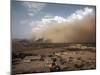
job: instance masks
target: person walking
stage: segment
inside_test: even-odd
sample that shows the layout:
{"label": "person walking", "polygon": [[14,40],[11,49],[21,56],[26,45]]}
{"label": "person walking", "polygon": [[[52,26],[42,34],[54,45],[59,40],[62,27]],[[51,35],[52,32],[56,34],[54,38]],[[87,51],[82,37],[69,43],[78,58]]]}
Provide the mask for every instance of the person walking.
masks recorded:
{"label": "person walking", "polygon": [[50,72],[55,72],[60,71],[60,68],[56,61],[58,60],[55,58],[53,58],[52,67],[50,68]]}

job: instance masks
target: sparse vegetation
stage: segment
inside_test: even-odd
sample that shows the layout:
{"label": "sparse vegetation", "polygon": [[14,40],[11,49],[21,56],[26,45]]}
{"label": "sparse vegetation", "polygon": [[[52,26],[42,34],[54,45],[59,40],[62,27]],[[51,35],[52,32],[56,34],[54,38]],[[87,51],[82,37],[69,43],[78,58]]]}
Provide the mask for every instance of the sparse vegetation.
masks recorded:
{"label": "sparse vegetation", "polygon": [[[15,74],[33,73],[47,72],[54,71],[65,71],[78,70],[91,69],[95,69],[96,67],[96,52],[97,51],[93,50],[95,46],[95,44],[81,44],[87,46],[87,49],[84,50],[79,48],[78,49],[76,48],[70,48],[68,47],[74,44],[59,43],[61,44],[55,43],[38,43],[28,42],[28,41],[24,43],[23,41],[17,41],[12,43],[13,44],[12,47],[13,51],[12,56],[12,71],[13,69],[12,73]],[[40,59],[32,61],[31,60],[27,62],[23,62],[24,58],[30,56],[40,57]],[[93,49],[88,50],[88,46],[91,47],[92,45]],[[55,65],[53,67],[52,64],[54,61]],[[57,66],[59,69],[60,70],[56,70]],[[53,68],[54,67],[56,68]]]}

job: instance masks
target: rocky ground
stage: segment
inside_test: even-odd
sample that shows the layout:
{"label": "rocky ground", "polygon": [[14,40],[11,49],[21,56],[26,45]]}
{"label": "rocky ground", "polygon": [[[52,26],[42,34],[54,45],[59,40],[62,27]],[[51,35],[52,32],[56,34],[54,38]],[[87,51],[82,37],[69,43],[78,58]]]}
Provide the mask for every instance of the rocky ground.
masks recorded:
{"label": "rocky ground", "polygon": [[[59,71],[67,71],[80,70],[84,70],[95,69],[96,67],[96,52],[95,48],[94,48],[90,50],[87,49],[89,48],[85,49],[87,48],[80,50],[82,49],[78,50],[80,49],[76,50],[77,49],[73,50],[70,50],[64,47],[60,47],[62,48],[47,48],[43,49],[45,48],[41,49],[43,48],[36,50],[29,51],[27,52],[28,51],[21,52],[23,51],[19,52],[16,52],[16,55],[13,54],[12,63],[12,74],[20,74],[33,73],[37,73],[52,72],[51,70],[53,66],[52,65],[54,57],[56,60],[55,62],[60,69]],[[28,59],[24,59],[27,57],[27,58],[30,56],[32,57]],[[56,69],[55,71],[57,71]],[[18,53],[20,54],[17,54]]]}

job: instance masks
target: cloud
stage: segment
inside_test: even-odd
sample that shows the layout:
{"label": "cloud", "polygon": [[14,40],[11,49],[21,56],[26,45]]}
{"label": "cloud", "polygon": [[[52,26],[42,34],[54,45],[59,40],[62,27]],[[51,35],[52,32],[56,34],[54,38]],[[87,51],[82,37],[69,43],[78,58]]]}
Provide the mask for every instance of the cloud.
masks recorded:
{"label": "cloud", "polygon": [[45,40],[48,40],[53,43],[57,43],[60,42],[58,43],[64,42],[68,43],[73,42],[81,43],[82,42],[90,43],[91,42],[95,42],[95,11],[91,8],[85,7],[87,8],[80,9],[75,11],[74,13],[67,17],[57,16],[51,16],[53,17],[49,16],[51,17],[47,16],[45,16],[40,20],[42,21],[37,21],[36,24],[35,28],[34,25],[32,31],[33,36],[36,40],[42,38]]}
{"label": "cloud", "polygon": [[29,16],[34,16],[34,13],[28,13]]}
{"label": "cloud", "polygon": [[22,2],[22,4],[28,11],[27,15],[28,14],[30,16],[34,16],[34,14],[35,14],[42,10],[46,5],[45,3],[40,3],[28,2]]}
{"label": "cloud", "polygon": [[86,16],[90,14],[91,15],[95,14],[94,13],[92,8],[91,8],[85,7],[87,8],[82,9],[84,10],[80,9],[76,11],[74,11],[76,12],[72,14],[72,15],[67,18],[68,21],[74,21],[74,19],[76,19],[80,20]]}

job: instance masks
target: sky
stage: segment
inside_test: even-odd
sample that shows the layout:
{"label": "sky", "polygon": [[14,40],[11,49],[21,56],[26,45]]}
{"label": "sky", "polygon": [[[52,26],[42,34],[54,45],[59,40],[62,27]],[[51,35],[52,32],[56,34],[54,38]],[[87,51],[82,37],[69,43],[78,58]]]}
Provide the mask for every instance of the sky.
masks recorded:
{"label": "sky", "polygon": [[43,3],[35,2],[29,1],[31,2],[25,1],[12,1],[11,6],[11,29],[12,37],[13,39],[17,38],[17,39],[34,38],[36,40],[42,38],[45,40],[50,40],[52,42],[95,42],[95,6],[83,5],[64,4],[50,3]]}

